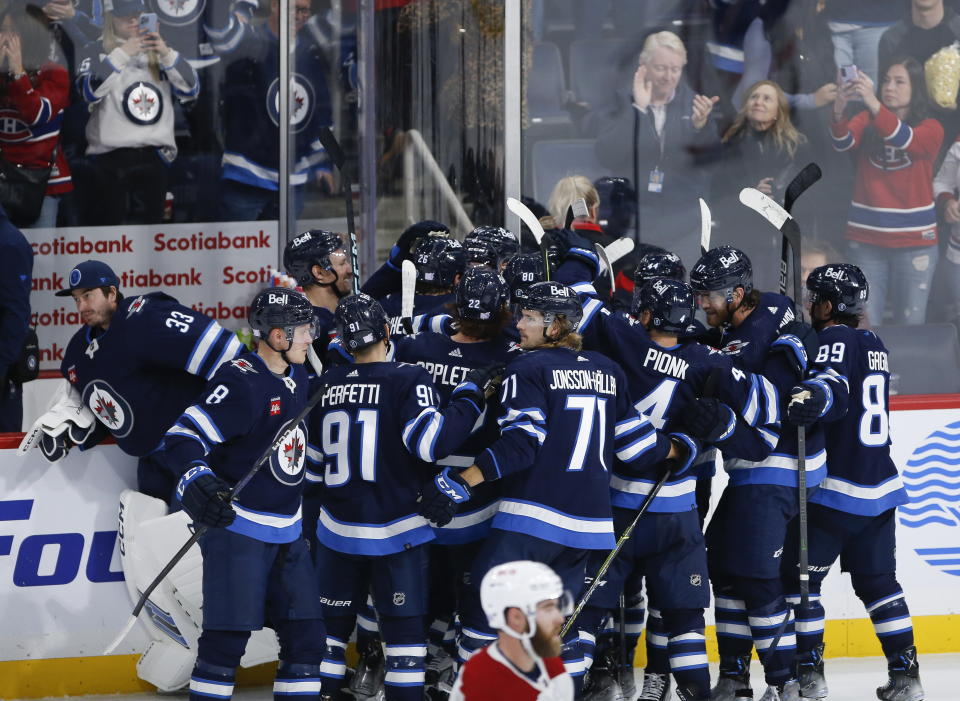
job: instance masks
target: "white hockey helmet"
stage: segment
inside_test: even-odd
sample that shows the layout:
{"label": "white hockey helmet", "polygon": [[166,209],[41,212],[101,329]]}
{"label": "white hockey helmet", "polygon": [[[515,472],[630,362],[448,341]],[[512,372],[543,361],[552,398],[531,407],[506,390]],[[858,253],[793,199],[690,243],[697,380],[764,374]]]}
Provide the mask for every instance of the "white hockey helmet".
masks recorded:
{"label": "white hockey helmet", "polygon": [[[489,624],[494,629],[501,630],[511,636],[523,640],[532,638],[536,630],[536,615],[538,603],[548,600],[557,599],[562,613],[566,616],[570,611],[571,597],[564,590],[562,581],[550,567],[541,563],[523,560],[504,563],[489,570],[483,578],[480,589],[481,603]],[[527,618],[529,629],[525,632],[517,632],[508,626],[506,620],[506,609],[519,608]]]}

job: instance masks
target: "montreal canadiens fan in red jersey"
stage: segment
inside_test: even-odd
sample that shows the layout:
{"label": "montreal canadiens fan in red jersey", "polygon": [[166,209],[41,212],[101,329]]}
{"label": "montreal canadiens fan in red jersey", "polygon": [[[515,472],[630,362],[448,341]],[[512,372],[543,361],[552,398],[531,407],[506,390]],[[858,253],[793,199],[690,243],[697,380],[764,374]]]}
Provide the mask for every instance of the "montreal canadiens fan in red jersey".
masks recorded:
{"label": "montreal canadiens fan in red jersey", "polygon": [[513,561],[494,567],[484,577],[481,584],[481,602],[490,626],[498,631],[498,640],[469,658],[460,672],[448,701],[485,701],[493,699],[509,699],[513,701],[573,701],[574,685],[560,658],[562,644],[559,634],[565,615],[570,614],[571,600],[560,579],[548,565],[531,561]]}

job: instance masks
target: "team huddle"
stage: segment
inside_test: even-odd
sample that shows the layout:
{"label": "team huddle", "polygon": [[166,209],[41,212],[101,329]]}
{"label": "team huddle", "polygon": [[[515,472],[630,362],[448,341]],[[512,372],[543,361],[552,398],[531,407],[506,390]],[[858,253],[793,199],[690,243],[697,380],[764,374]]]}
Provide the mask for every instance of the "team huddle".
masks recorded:
{"label": "team huddle", "polygon": [[[870,616],[888,662],[888,681],[876,691],[882,701],[922,700],[910,614],[895,573],[894,509],[908,499],[889,453],[888,356],[879,337],[858,327],[868,295],[868,280],[853,264],[826,264],[807,277],[809,325],[799,320],[802,301],[754,289],[748,255],[727,245],[706,251],[689,272],[671,252],[651,251],[637,260],[632,298],[618,305],[604,286],[602,257],[577,232],[558,230],[550,253],[522,253],[516,236],[501,227],[480,227],[459,243],[442,224],[427,221],[410,227],[359,292],[345,242],[335,233],[313,229],[290,240],[283,255],[288,284],[260,291],[249,308],[253,350],[211,320],[159,292],[124,298],[114,271],[100,261],[84,261],[70,273],[68,289],[84,321],[63,355],[64,388],[27,436],[51,462],[112,435],[122,450],[138,458],[138,490],[122,496],[121,535],[127,584],[136,599],[167,559],[189,536],[188,525],[198,528],[202,565],[178,566],[149,599],[151,645],[137,666],[141,676],[165,690],[189,685],[191,700],[231,699],[238,666],[278,658],[275,699],[634,699],[732,700],[753,697],[749,660],[755,649],[764,670],[762,701],[828,698],[821,582],[838,558]],[[713,601],[720,658],[719,678],[710,681],[703,612]],[[719,464],[729,479],[706,528],[712,479]],[[644,627],[647,664],[637,689],[631,663]],[[411,262],[416,271],[415,296],[400,283]],[[355,637],[360,662],[348,668],[347,645]]]}

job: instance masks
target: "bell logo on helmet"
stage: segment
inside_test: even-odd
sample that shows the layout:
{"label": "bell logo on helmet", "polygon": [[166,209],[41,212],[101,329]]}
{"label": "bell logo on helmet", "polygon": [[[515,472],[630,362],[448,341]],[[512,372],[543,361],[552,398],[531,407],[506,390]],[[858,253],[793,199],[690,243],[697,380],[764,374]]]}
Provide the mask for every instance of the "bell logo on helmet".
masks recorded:
{"label": "bell logo on helmet", "polygon": [[841,281],[846,279],[846,274],[844,270],[839,268],[827,267],[824,273],[825,277],[831,278],[836,280]]}
{"label": "bell logo on helmet", "polygon": [[725,256],[723,255],[719,256],[719,261],[723,266],[724,268],[728,268],[740,261],[739,258],[734,252],[730,252],[730,254]]}
{"label": "bell logo on helmet", "polygon": [[668,285],[661,280],[656,280],[653,284],[654,290],[659,294],[664,294],[669,290]]}
{"label": "bell logo on helmet", "polygon": [[288,297],[286,294],[282,294],[270,293],[268,296],[268,303],[273,304],[286,305],[288,302]]}
{"label": "bell logo on helmet", "polygon": [[312,240],[313,238],[312,234],[309,231],[293,239],[293,246],[299,246],[308,241]]}
{"label": "bell logo on helmet", "polygon": [[570,296],[570,292],[568,288],[564,286],[551,285],[550,291],[551,295],[566,297]]}

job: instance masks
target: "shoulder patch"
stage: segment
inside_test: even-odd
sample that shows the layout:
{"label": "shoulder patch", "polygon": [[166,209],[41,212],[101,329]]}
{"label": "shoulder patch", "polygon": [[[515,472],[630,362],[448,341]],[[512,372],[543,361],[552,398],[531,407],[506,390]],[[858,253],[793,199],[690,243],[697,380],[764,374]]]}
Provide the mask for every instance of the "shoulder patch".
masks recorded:
{"label": "shoulder patch", "polygon": [[147,298],[141,295],[134,300],[129,306],[127,312],[127,318],[136,313],[140,312],[147,303]]}
{"label": "shoulder patch", "polygon": [[736,355],[742,352],[742,351],[750,342],[737,339],[727,343],[721,350],[722,353],[729,355]]}
{"label": "shoulder patch", "polygon": [[248,373],[252,373],[256,374],[258,372],[250,362],[243,358],[234,359],[230,364],[238,369],[242,372]]}

